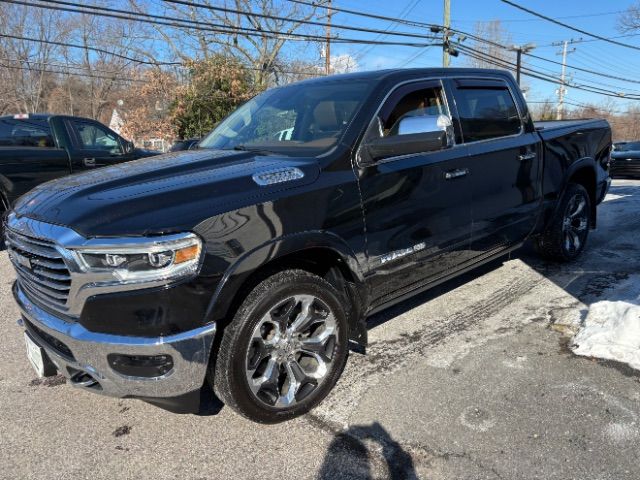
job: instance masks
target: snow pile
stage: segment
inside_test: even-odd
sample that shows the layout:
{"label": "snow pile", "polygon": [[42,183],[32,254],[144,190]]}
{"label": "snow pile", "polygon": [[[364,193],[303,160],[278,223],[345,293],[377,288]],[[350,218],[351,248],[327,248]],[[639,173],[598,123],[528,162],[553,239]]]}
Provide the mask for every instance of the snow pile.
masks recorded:
{"label": "snow pile", "polygon": [[618,361],[629,364],[633,368],[640,370],[640,275],[633,275],[610,291],[609,300],[599,301],[590,306],[582,327],[573,340],[573,348],[574,354]]}

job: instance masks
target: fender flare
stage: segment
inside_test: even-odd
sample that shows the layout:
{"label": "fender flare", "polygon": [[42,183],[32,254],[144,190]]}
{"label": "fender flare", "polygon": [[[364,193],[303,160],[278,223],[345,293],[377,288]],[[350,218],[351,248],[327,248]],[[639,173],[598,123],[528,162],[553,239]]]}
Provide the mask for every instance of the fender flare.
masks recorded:
{"label": "fender flare", "polygon": [[[560,206],[560,200],[564,195],[568,187],[570,178],[579,170],[584,169],[590,169],[593,173],[595,181],[597,181],[596,161],[590,157],[584,157],[572,163],[564,173],[562,186],[558,194],[557,200],[552,213],[546,221],[545,228],[554,217],[558,214]],[[594,201],[591,207],[592,224],[595,225],[596,215],[596,206]],[[593,186],[597,189],[597,184]]]}
{"label": "fender flare", "polygon": [[319,248],[329,250],[336,254],[342,260],[353,278],[345,284],[345,290],[353,307],[349,315],[350,339],[363,347],[366,345],[366,325],[363,313],[365,300],[368,295],[362,269],[355,254],[343,239],[334,233],[323,231],[308,231],[295,234],[287,235],[270,240],[251,250],[242,254],[225,272],[209,302],[206,314],[207,321],[218,321],[226,319],[235,299],[237,293],[245,283],[256,270],[288,255],[302,252],[306,250]]}

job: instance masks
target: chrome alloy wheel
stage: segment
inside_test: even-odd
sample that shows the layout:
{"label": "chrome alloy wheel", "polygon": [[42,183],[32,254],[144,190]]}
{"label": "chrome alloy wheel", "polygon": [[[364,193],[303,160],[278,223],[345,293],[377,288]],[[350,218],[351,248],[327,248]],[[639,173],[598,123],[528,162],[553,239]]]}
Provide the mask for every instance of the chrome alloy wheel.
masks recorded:
{"label": "chrome alloy wheel", "polygon": [[562,227],[564,247],[568,254],[574,254],[580,250],[584,244],[588,232],[589,222],[589,213],[587,208],[587,202],[582,194],[576,194],[570,200],[567,205]]}
{"label": "chrome alloy wheel", "polygon": [[301,401],[318,388],[330,370],[337,342],[338,326],[334,315],[326,304],[313,295],[294,295],[272,307],[261,319],[253,330],[246,357],[246,376],[250,390],[259,401],[272,407],[281,408],[289,407]]}

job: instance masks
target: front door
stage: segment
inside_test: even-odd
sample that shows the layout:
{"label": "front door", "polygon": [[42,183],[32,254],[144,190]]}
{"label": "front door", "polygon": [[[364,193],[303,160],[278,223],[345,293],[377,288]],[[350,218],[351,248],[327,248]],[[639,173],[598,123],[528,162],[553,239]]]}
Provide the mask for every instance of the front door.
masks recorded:
{"label": "front door", "polygon": [[[419,287],[429,281],[443,275],[449,270],[469,258],[471,219],[471,187],[466,147],[450,145],[438,150],[388,158],[358,169],[359,185],[364,209],[368,265],[368,280],[374,304],[381,303]],[[399,134],[398,121],[407,116],[432,115],[450,116],[441,81],[415,82],[397,88],[389,97],[372,122],[364,140]],[[357,155],[366,155],[366,149],[361,148]]]}

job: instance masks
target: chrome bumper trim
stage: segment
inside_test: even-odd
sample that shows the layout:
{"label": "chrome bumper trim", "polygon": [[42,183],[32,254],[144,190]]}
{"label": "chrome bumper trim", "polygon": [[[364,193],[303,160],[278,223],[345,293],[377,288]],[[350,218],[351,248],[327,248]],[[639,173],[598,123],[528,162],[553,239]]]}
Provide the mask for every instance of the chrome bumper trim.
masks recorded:
{"label": "chrome bumper trim", "polygon": [[[199,389],[204,382],[214,337],[216,332],[216,325],[212,324],[179,334],[163,337],[131,337],[91,332],[78,323],[71,323],[54,316],[34,304],[22,291],[16,283],[12,291],[23,316],[38,328],[62,342],[71,350],[74,360],[62,356],[44,342],[39,342],[58,369],[59,373],[70,379],[79,371],[88,373],[100,384],[101,390],[92,389],[97,393],[118,397],[140,396],[161,398],[178,396]],[[151,378],[125,376],[114,371],[108,364],[107,357],[108,353],[115,353],[133,355],[172,355],[174,368],[164,376]]]}

